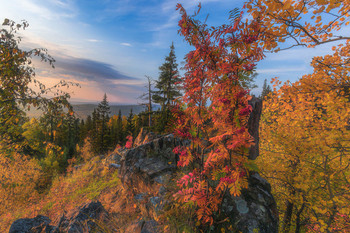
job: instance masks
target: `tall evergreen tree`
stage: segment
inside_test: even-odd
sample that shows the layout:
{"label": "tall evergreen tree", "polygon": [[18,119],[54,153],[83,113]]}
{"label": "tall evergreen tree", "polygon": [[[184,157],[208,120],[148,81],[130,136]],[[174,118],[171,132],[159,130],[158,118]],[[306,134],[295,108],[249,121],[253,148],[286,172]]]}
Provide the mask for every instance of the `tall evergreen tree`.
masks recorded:
{"label": "tall evergreen tree", "polygon": [[264,99],[266,95],[267,96],[270,92],[272,92],[270,85],[267,84],[267,79],[264,80],[263,89],[261,94],[261,98]]}
{"label": "tall evergreen tree", "polygon": [[91,135],[90,134],[93,128],[93,121],[91,115],[88,115],[86,121],[85,128],[86,126],[86,131],[87,135]]}
{"label": "tall evergreen tree", "polygon": [[134,118],[133,110],[131,109],[128,117],[127,118],[126,133],[128,135],[133,135],[134,131],[133,116]]}
{"label": "tall evergreen tree", "polygon": [[170,51],[169,55],[165,59],[165,61],[162,66],[159,67],[160,74],[155,86],[159,90],[154,92],[152,98],[154,102],[160,104],[163,110],[171,105],[172,101],[177,97],[181,96],[178,86],[175,84],[181,80],[178,76],[178,72],[175,53],[174,48],[173,42],[170,47]]}
{"label": "tall evergreen tree", "polygon": [[117,139],[118,143],[121,143],[124,139],[124,135],[123,124],[121,110],[119,109],[117,121]]}
{"label": "tall evergreen tree", "polygon": [[110,112],[110,108],[107,100],[107,96],[105,93],[103,99],[99,104],[98,107],[94,110],[92,119],[94,127],[93,126],[92,135],[93,135],[92,140],[95,152],[98,153],[106,153],[109,148],[111,144],[110,139],[111,139],[110,130],[108,126],[109,116]]}

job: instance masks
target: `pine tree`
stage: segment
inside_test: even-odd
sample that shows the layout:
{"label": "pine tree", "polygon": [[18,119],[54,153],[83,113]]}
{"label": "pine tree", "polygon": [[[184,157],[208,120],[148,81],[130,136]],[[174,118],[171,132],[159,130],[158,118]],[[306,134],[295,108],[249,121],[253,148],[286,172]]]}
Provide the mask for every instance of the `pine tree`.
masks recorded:
{"label": "pine tree", "polygon": [[160,104],[163,110],[171,105],[172,101],[177,97],[181,96],[178,86],[176,84],[181,80],[178,76],[178,72],[175,53],[174,48],[173,42],[170,47],[170,51],[169,55],[165,59],[165,61],[162,66],[159,66],[160,74],[155,86],[159,90],[154,92],[152,98],[154,102]]}

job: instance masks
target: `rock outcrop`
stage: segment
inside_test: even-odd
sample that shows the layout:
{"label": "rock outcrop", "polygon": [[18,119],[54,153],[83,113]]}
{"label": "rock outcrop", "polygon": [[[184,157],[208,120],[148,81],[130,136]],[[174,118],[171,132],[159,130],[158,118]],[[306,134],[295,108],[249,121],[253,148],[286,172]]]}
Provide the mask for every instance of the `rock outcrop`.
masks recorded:
{"label": "rock outcrop", "polygon": [[174,138],[174,136],[170,134],[153,140],[147,143],[120,153],[121,155],[119,175],[124,185],[135,190],[140,186],[151,186],[154,182],[162,184],[166,176],[176,169],[176,157],[172,151],[174,147],[180,143],[180,141]]}
{"label": "rock outcrop", "polygon": [[160,136],[152,132],[149,132],[143,128],[140,131],[140,132],[136,138],[135,139],[133,145],[134,147],[138,147],[139,146],[147,143],[152,141]]}
{"label": "rock outcrop", "polygon": [[[147,132],[143,131],[138,137],[137,144],[138,146],[130,150],[121,152],[119,175],[124,186],[133,190],[138,190],[134,197],[145,205],[145,209],[151,208],[155,214],[159,212],[164,202],[164,195],[166,192],[166,185],[169,181],[176,168],[177,157],[171,152],[173,148],[179,145],[183,145],[190,142],[181,141],[175,138],[171,134],[161,137],[157,137],[151,141],[143,141],[147,136]],[[222,206],[222,211],[230,220],[230,221],[239,232],[248,233],[258,232],[263,233],[278,233],[278,216],[276,204],[271,192],[271,188],[268,182],[255,172],[250,172],[250,176],[248,180],[248,189],[243,189],[241,197],[235,197],[227,193]],[[262,106],[262,102],[260,99],[253,97],[249,104],[254,108],[248,122],[248,127],[249,133],[255,138],[255,145],[250,148],[249,159],[256,159],[259,154],[259,123]]]}
{"label": "rock outcrop", "polygon": [[[175,171],[176,156],[171,152],[175,146],[185,144],[189,142],[180,141],[171,135],[167,135],[159,138],[152,141],[121,153],[119,175],[124,186],[134,192],[134,198],[140,202],[140,205],[144,205],[144,208],[155,214],[159,212],[166,201],[164,198],[166,191],[166,187]],[[271,193],[271,188],[269,183],[256,172],[250,172],[250,176],[248,180],[248,189],[243,189],[241,197],[235,197],[227,193],[222,206],[222,211],[230,220],[230,221],[239,232],[248,233],[260,232],[261,233],[278,233],[278,215],[275,201]],[[257,156],[258,150],[255,148],[251,155]],[[149,213],[146,213],[149,217],[153,215]]]}
{"label": "rock outcrop", "polygon": [[257,173],[252,173],[248,179],[248,189],[242,190],[241,196],[237,197],[232,196],[227,193],[222,206],[222,212],[230,218],[230,222],[234,223],[234,227],[239,231],[245,233],[252,233],[256,232],[263,233],[278,233],[278,215],[275,201],[271,193],[271,189],[270,184]]}
{"label": "rock outcrop", "polygon": [[53,232],[54,228],[54,227],[48,225],[52,222],[49,218],[44,216],[38,215],[37,217],[33,218],[29,218],[19,219],[14,222],[11,226],[9,232],[10,233],[21,233],[34,232],[32,233],[41,232]]}
{"label": "rock outcrop", "polygon": [[57,228],[60,232],[66,232],[70,233],[81,232],[90,232],[94,230],[99,230],[98,223],[102,224],[108,224],[109,216],[108,212],[107,212],[99,201],[95,202],[91,202],[66,214],[67,215],[63,214],[60,218],[58,223]]}
{"label": "rock outcrop", "polygon": [[39,215],[37,217],[30,219],[26,218],[16,220],[11,226],[9,233],[43,233],[41,232],[50,233],[59,233],[63,232],[68,233],[76,233],[95,232],[99,232],[98,224],[108,224],[109,219],[109,215],[100,202],[96,201],[97,202],[91,202],[81,207],[75,209],[67,214],[63,214],[59,219],[56,226],[49,225],[52,221],[47,217]]}

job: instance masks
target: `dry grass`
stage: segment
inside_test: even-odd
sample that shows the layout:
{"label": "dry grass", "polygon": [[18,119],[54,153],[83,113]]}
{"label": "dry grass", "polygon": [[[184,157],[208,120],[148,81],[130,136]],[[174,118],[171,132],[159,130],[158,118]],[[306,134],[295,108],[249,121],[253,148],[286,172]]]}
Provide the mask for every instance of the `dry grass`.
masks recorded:
{"label": "dry grass", "polygon": [[[139,183],[131,189],[125,189],[118,177],[118,172],[116,168],[111,168],[98,156],[92,157],[89,161],[85,155],[85,163],[80,165],[79,168],[71,168],[67,174],[58,176],[54,179],[50,188],[45,192],[40,194],[34,190],[30,179],[24,180],[32,190],[31,192],[25,192],[26,199],[22,198],[19,199],[13,198],[6,203],[12,208],[0,212],[0,232],[8,232],[10,226],[17,218],[32,218],[40,214],[48,217],[53,220],[52,224],[55,225],[64,211],[68,212],[93,200],[99,200],[107,211],[110,213],[110,220],[108,224],[100,222],[96,222],[102,232],[130,232],[131,227],[137,226],[137,222],[141,220],[146,220],[155,219],[168,228],[167,232],[183,232],[190,224],[186,223],[184,227],[183,219],[193,218],[180,211],[183,209],[173,210],[179,206],[171,206],[165,207],[163,213],[156,213],[153,206],[149,205],[148,198],[152,196],[156,196],[161,184],[154,184],[151,186],[142,182]],[[135,200],[134,195],[144,193],[146,197],[142,200]],[[4,203],[1,199],[0,209],[4,210]],[[24,170],[20,175],[25,176],[26,172]],[[168,188],[173,189],[174,187],[167,185]],[[19,188],[23,189],[24,182]]]}
{"label": "dry grass", "polygon": [[[62,175],[55,178],[51,187],[46,193],[40,194],[34,192],[30,195],[26,195],[27,200],[11,198],[5,203],[13,208],[8,208],[0,213],[0,232],[4,232],[8,231],[11,223],[19,218],[32,218],[39,214],[47,216],[53,220],[57,219],[64,211],[69,211],[92,200],[100,200],[104,206],[108,211],[115,209],[120,204],[120,199],[118,194],[123,192],[116,170],[109,168],[102,163],[98,157],[94,157],[79,168],[64,176]],[[28,179],[28,187],[33,187]],[[4,208],[4,202],[1,200],[1,207]],[[25,174],[20,175],[25,176]]]}

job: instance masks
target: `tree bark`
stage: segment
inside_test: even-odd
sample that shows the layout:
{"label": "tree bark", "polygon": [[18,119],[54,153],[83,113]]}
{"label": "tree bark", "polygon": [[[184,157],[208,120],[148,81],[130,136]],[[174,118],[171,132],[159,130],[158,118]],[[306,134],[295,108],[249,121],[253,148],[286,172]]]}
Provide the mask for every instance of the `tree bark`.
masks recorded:
{"label": "tree bark", "polygon": [[291,201],[290,203],[287,199],[286,204],[286,210],[284,215],[283,224],[283,228],[282,232],[284,233],[288,233],[290,231],[292,215],[293,211],[294,204]]}
{"label": "tree bark", "polygon": [[305,207],[305,203],[303,203],[301,207],[297,213],[296,216],[296,226],[295,233],[300,233],[301,223],[301,214],[303,211]]}

